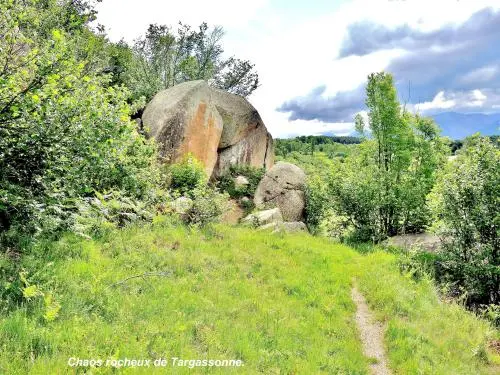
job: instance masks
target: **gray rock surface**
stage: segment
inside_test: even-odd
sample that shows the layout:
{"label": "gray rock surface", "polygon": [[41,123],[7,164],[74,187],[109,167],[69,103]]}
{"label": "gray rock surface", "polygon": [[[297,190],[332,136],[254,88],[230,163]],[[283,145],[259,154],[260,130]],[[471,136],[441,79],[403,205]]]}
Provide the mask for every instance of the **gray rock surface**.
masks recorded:
{"label": "gray rock surface", "polygon": [[254,202],[257,208],[262,209],[277,208],[281,211],[284,221],[289,222],[295,222],[302,221],[304,217],[305,203],[305,188],[306,176],[303,170],[294,164],[283,162],[279,162],[268,170],[260,182],[254,196]]}
{"label": "gray rock surface", "polygon": [[430,252],[436,252],[440,248],[441,244],[441,239],[437,235],[430,233],[421,233],[419,234],[410,234],[394,236],[389,238],[384,242],[386,245],[398,247],[408,250],[410,249],[417,248]]}
{"label": "gray rock surface", "polygon": [[190,198],[186,197],[180,197],[171,202],[170,205],[174,212],[178,213],[179,214],[184,214],[193,207],[193,202]]}
{"label": "gray rock surface", "polygon": [[234,183],[236,188],[241,188],[246,186],[249,185],[249,181],[248,180],[245,176],[240,175],[236,177],[235,176]]}
{"label": "gray rock surface", "polygon": [[260,168],[270,168],[274,162],[273,140],[256,109],[244,98],[209,86],[205,81],[193,81],[180,84],[156,94],[144,110],[142,121],[144,128],[149,135],[155,138],[159,145],[160,155],[166,163],[177,162],[189,153],[202,162],[208,176],[218,177],[228,170],[231,165],[240,164]]}
{"label": "gray rock surface", "polygon": [[226,148],[220,149],[217,163],[214,169],[214,177],[220,176],[227,172],[231,165],[248,165],[257,168],[263,168],[268,169],[274,164],[274,151],[272,138],[264,126],[260,126],[248,133],[248,135],[236,143]]}
{"label": "gray rock surface", "polygon": [[276,208],[274,209],[259,211],[251,214],[242,219],[242,224],[247,225],[258,227],[268,224],[273,223],[282,223],[283,219],[282,215],[279,209]]}
{"label": "gray rock surface", "polygon": [[308,230],[306,224],[302,222],[283,222],[285,223],[281,224],[280,228],[286,232],[290,233],[301,232],[308,232]]}

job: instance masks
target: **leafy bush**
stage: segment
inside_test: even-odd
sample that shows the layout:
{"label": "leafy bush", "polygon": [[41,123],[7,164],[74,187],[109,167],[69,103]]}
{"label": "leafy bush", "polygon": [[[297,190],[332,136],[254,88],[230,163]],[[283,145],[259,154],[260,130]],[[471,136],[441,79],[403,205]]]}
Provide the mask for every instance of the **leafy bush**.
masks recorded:
{"label": "leafy bush", "polygon": [[118,191],[114,191],[107,194],[102,194],[96,193],[96,197],[82,199],[77,206],[78,210],[74,215],[74,222],[70,231],[85,237],[98,237],[112,229],[124,227],[125,225],[139,221],[151,221],[156,212],[156,208],[153,201],[146,199],[138,200],[124,195]]}
{"label": "leafy bush", "polygon": [[169,181],[168,185],[172,192],[172,197],[178,197],[183,196],[192,200],[192,205],[186,212],[181,215],[185,223],[195,225],[204,226],[210,223],[217,221],[221,214],[225,211],[228,198],[227,194],[222,194],[214,187],[209,185],[203,164],[191,155],[187,155],[181,162],[171,165],[168,169]]}
{"label": "leafy bush", "polygon": [[[258,185],[265,173],[264,168],[256,168],[244,165],[232,165],[227,173],[220,177],[217,183],[217,185],[221,191],[227,192],[231,198],[239,198],[245,196],[253,198]],[[248,185],[237,187],[235,183],[235,178],[240,175],[246,177],[250,181]]]}
{"label": "leafy bush", "polygon": [[[360,239],[378,242],[392,235],[422,231],[429,225],[431,216],[426,204],[426,197],[434,184],[439,168],[443,164],[448,151],[444,142],[439,135],[439,130],[433,120],[408,113],[399,104],[392,76],[386,73],[377,73],[369,76],[366,93],[367,97],[366,101],[369,111],[370,139],[366,138],[356,151],[338,163],[331,184],[332,198],[338,214],[348,217],[357,231]],[[360,132],[364,131],[364,120],[358,115],[356,119],[356,129]]]}
{"label": "leafy bush", "polygon": [[181,162],[171,165],[168,170],[170,177],[169,188],[181,195],[185,195],[192,196],[194,190],[207,184],[207,178],[203,164],[191,155],[187,155]]}
{"label": "leafy bush", "polygon": [[426,276],[432,278],[436,278],[436,265],[442,260],[439,254],[430,253],[417,248],[414,248],[400,253],[398,259],[398,264],[401,271],[412,275],[415,280],[419,280]]}
{"label": "leafy bush", "polygon": [[337,239],[341,242],[345,242],[347,240],[352,239],[353,229],[349,222],[348,217],[336,214],[335,210],[330,208],[322,213],[322,217],[317,229],[318,233],[325,236],[330,237]]}
{"label": "leafy bush", "polygon": [[439,177],[438,181],[429,198],[436,220],[435,228],[445,240],[439,272],[441,280],[452,283],[456,290],[463,289],[466,293],[466,300],[469,305],[488,304],[500,304],[500,217],[498,208],[500,203],[500,150],[487,139],[476,136],[466,140],[456,159],[450,162]]}
{"label": "leafy bush", "polygon": [[500,327],[500,305],[496,304],[497,305],[484,305],[479,308],[480,315],[485,319],[486,319],[492,322],[496,327]]}
{"label": "leafy bush", "polygon": [[244,211],[244,215],[242,216],[245,216],[249,214],[254,210],[256,206],[253,200],[248,198],[243,198],[239,200],[239,205]]}
{"label": "leafy bush", "polygon": [[318,176],[312,176],[307,179],[305,195],[306,195],[306,223],[310,231],[313,233],[317,232],[321,222],[324,218],[327,211],[330,206],[329,193],[328,186],[326,182]]}
{"label": "leafy bush", "polygon": [[[256,168],[248,166],[242,165],[232,165],[229,172],[221,179],[220,184],[224,191],[227,191],[230,196],[236,198],[244,196],[251,198],[253,198],[256,190],[259,183],[262,179],[265,173],[264,168]],[[235,178],[240,175],[246,177],[250,184],[240,187],[235,187]]]}
{"label": "leafy bush", "polygon": [[[83,197],[92,197],[96,191],[122,190],[132,197],[141,198],[158,180],[154,144],[141,137],[129,117],[131,109],[127,102],[129,95],[126,89],[109,87],[109,77],[90,71],[86,60],[80,60],[75,40],[61,29],[50,28],[51,11],[59,9],[55,2],[47,2],[47,9],[38,2],[15,2],[0,0],[2,10],[1,21],[5,28],[4,37],[0,38],[0,60],[8,62],[0,74],[0,197],[0,232],[9,245],[15,245],[18,236],[38,235],[43,232],[56,233],[69,227],[71,215],[77,208],[78,201]],[[21,45],[25,48],[12,48]]]}
{"label": "leafy bush", "polygon": [[217,222],[220,216],[226,211],[228,202],[228,195],[220,193],[218,190],[209,186],[201,186],[192,190],[191,195],[193,200],[193,204],[184,217],[187,223],[200,226],[205,226],[210,223]]}

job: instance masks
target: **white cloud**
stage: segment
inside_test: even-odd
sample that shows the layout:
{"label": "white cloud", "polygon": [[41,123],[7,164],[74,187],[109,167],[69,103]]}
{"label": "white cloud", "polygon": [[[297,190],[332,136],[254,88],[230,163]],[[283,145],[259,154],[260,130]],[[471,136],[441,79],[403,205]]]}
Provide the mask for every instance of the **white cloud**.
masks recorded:
{"label": "white cloud", "polygon": [[466,75],[461,79],[462,82],[468,84],[478,84],[485,83],[492,79],[497,75],[499,71],[499,67],[495,65],[490,65],[474,70]]}
{"label": "white cloud", "polygon": [[480,107],[484,104],[487,99],[487,96],[483,94],[480,90],[476,89],[477,90],[473,90],[471,94],[471,98],[472,100],[470,102],[466,103],[466,105],[474,107]]}
{"label": "white cloud", "polygon": [[448,109],[453,108],[456,104],[455,100],[446,98],[445,95],[444,91],[440,91],[434,98],[431,102],[425,102],[417,105],[417,109],[424,111],[428,111],[436,109]]}
{"label": "white cloud", "polygon": [[[405,52],[398,50],[381,51],[362,57],[353,57],[337,60],[338,53],[349,24],[363,20],[368,20],[390,26],[406,24],[424,30],[434,30],[446,24],[463,22],[476,11],[488,6],[499,7],[498,0],[459,1],[455,0],[414,0],[400,1],[378,0],[362,0],[340,3],[335,10],[310,18],[288,17],[289,9],[299,6],[299,2],[288,2],[280,7],[271,0],[238,1],[232,0],[186,0],[171,2],[148,0],[137,1],[127,0],[105,0],[99,7],[98,21],[108,27],[110,37],[115,41],[124,38],[130,42],[144,32],[150,22],[174,25],[180,20],[191,25],[197,25],[204,20],[212,25],[221,24],[226,30],[224,45],[227,54],[249,59],[255,63],[260,76],[261,86],[249,99],[259,111],[271,133],[276,137],[334,131],[340,134],[352,130],[352,123],[330,124],[314,121],[289,121],[287,115],[275,111],[283,102],[294,97],[304,95],[320,85],[327,85],[324,96],[333,96],[336,92],[351,90],[363,83],[369,73],[386,69],[390,61]],[[419,109],[452,108],[455,98],[446,98],[445,93],[439,93],[432,102],[421,104]],[[308,6],[315,6],[312,0]]]}
{"label": "white cloud", "polygon": [[222,25],[228,28],[234,27],[243,28],[249,25],[250,21],[256,17],[259,10],[266,6],[268,0],[255,0],[244,2],[229,0],[212,0],[208,1],[198,0],[182,0],[173,2],[169,1],[147,0],[136,1],[132,0],[106,0],[98,5],[98,22],[104,24],[111,39],[115,41],[122,39],[131,42],[145,32],[149,24],[156,23],[171,25],[175,26],[180,21],[195,27],[205,21],[209,22],[213,25]]}
{"label": "white cloud", "polygon": [[459,112],[475,112],[479,111],[488,113],[487,112],[486,108],[499,108],[500,106],[496,105],[500,100],[500,90],[483,90],[475,89],[475,90],[451,92],[447,92],[443,91],[439,92],[431,102],[424,102],[411,107],[409,109],[421,112],[427,115],[433,114],[442,110],[449,110]]}

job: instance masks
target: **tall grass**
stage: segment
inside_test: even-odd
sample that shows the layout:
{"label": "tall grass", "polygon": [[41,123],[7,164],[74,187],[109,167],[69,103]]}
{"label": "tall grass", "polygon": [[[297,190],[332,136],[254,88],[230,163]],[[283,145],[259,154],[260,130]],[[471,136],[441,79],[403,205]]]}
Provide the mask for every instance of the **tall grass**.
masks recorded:
{"label": "tall grass", "polygon": [[[69,357],[112,359],[126,358],[149,359],[178,357],[188,359],[242,359],[244,368],[203,368],[198,370],[204,373],[368,374],[369,359],[364,357],[354,320],[355,306],[349,295],[354,278],[378,317],[387,322],[386,345],[391,366],[396,374],[473,374],[491,371],[495,357],[487,351],[486,341],[495,334],[488,325],[456,306],[440,303],[432,286],[428,281],[415,282],[401,275],[394,261],[396,256],[378,252],[362,255],[348,247],[304,234],[284,235],[218,226],[210,230],[194,230],[158,217],[152,225],[131,227],[110,233],[97,240],[85,240],[69,235],[56,243],[45,244],[22,258],[22,268],[30,285],[35,285],[40,294],[23,298],[18,305],[4,312],[0,319],[0,373],[13,374],[104,373],[115,373],[116,369],[109,367],[71,369],[67,364]],[[121,369],[128,373],[192,373],[191,369],[184,367],[171,368],[171,360],[168,368],[149,368]],[[54,318],[47,319],[47,306],[60,305]],[[51,305],[43,299],[52,295]]]}

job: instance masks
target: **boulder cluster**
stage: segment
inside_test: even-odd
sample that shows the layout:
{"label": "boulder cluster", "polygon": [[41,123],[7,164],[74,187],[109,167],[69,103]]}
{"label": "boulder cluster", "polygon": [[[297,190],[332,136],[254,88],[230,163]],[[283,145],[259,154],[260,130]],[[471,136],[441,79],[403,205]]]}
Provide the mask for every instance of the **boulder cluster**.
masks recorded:
{"label": "boulder cluster", "polygon": [[304,223],[305,205],[305,192],[306,176],[303,170],[297,166],[293,164],[285,162],[279,162],[267,171],[258,186],[254,196],[254,203],[258,211],[249,215],[242,220],[243,224],[253,225],[261,229],[265,229],[284,230],[288,232],[307,231],[307,227]]}
{"label": "boulder cluster", "polygon": [[[305,200],[305,173],[298,167],[290,163],[280,162],[274,165],[274,155],[273,140],[256,109],[245,98],[209,86],[205,81],[193,81],[180,84],[156,94],[144,110],[139,122],[148,135],[156,139],[161,157],[165,163],[176,163],[189,153],[202,163],[208,176],[215,179],[225,174],[232,165],[238,165],[263,168],[267,171],[255,191],[253,202],[257,210],[241,220],[243,224],[250,224],[262,229],[269,229],[291,231],[308,231],[304,222]],[[171,203],[173,210],[181,214],[190,209],[192,202],[189,198],[182,197]],[[234,181],[235,187],[242,188],[250,183],[245,176],[237,176]],[[239,221],[244,210],[234,209],[230,221]]]}

